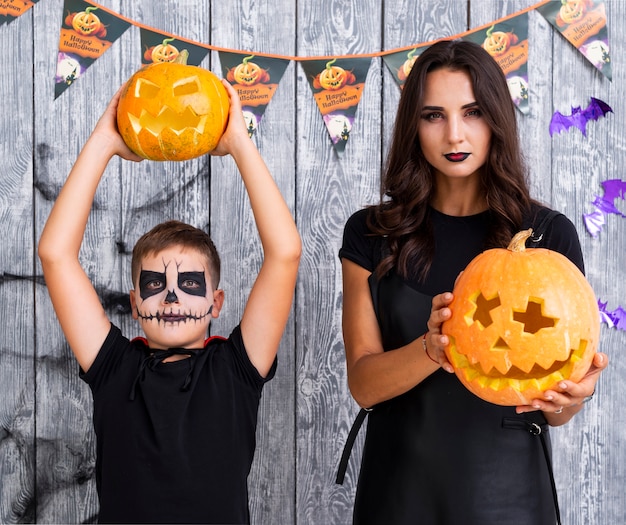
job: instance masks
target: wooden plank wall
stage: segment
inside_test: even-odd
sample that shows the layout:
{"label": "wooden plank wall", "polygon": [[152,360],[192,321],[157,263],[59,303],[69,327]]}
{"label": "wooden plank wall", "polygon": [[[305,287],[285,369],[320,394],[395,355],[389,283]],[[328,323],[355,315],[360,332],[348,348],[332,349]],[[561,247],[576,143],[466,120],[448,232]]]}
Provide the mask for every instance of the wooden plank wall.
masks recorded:
{"label": "wooden plank wall", "polygon": [[[0,298],[4,321],[0,340],[0,523],[93,523],[97,514],[90,393],[77,376],[77,369],[51,309],[35,253],[37,239],[60,188],[80,148],[115,90],[140,64],[139,28],[132,26],[88,72],[55,101],[53,83],[63,0],[41,0],[30,12],[0,29],[2,75],[0,79],[0,216],[4,239],[0,254]],[[356,408],[347,389],[341,330],[341,274],[337,254],[345,221],[352,212],[377,198],[379,177],[400,92],[380,60],[374,58],[352,134],[342,159],[335,154],[300,65],[291,62],[255,138],[295,215],[303,238],[304,250],[294,310],[280,350],[278,375],[265,389],[261,407],[257,454],[249,481],[253,524],[349,524],[362,441],[358,440],[344,486],[334,485],[335,469]],[[591,284],[612,309],[626,302],[626,221],[613,214],[597,240],[587,234],[581,219],[604,180],[622,177],[626,158],[626,88],[624,71],[626,3],[619,0],[606,1],[613,57],[613,83],[598,74],[538,13],[530,12],[531,114],[519,118],[523,143],[531,170],[533,195],[566,213],[578,226]],[[239,50],[301,56],[360,54],[386,50],[456,34],[533,5],[532,0],[319,0],[234,1],[186,0],[101,0],[101,4],[131,19],[191,40]],[[128,313],[129,253],[139,235],[163,219],[178,218],[211,231],[224,261],[225,314],[215,324],[214,333],[227,333],[240,316],[261,256],[245,193],[231,160],[205,158],[178,164],[112,162],[98,192],[81,257],[112,319],[130,335],[138,334]],[[564,523],[575,525],[626,523],[626,417],[623,409],[626,333],[603,325],[601,347],[613,359],[599,386],[596,398],[569,426],[553,430],[555,467]],[[615,113],[589,126],[586,138],[576,131],[549,138],[548,125],[552,111],[587,104],[590,95],[609,102]],[[217,54],[211,52],[202,65],[220,72]]]}

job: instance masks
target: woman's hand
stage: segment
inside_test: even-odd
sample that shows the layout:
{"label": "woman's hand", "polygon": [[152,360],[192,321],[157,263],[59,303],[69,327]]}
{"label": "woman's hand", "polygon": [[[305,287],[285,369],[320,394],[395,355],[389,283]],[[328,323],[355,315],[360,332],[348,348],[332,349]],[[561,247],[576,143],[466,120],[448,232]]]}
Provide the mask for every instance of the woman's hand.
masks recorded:
{"label": "woman's hand", "polygon": [[432,304],[431,314],[427,324],[428,330],[424,337],[424,344],[425,350],[429,357],[440,365],[445,370],[450,373],[454,373],[454,369],[448,360],[445,353],[445,348],[449,343],[449,338],[441,332],[442,323],[451,318],[452,313],[449,306],[453,299],[453,295],[449,291],[433,297]]}
{"label": "woman's hand", "polygon": [[544,392],[543,398],[534,400],[530,406],[521,406],[516,408],[518,413],[542,410],[550,424],[554,426],[560,425],[565,423],[582,408],[584,400],[594,394],[597,382],[601,373],[608,365],[608,356],[603,353],[596,353],[594,357],[590,368],[583,378],[578,383],[568,380],[561,381],[552,389]]}

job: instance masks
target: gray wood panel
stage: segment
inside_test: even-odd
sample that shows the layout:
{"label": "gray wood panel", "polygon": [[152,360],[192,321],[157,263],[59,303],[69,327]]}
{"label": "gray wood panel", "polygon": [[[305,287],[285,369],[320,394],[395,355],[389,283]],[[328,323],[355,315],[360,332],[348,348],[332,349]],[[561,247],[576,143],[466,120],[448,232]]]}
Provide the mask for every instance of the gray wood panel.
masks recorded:
{"label": "gray wood panel", "polygon": [[[44,0],[19,19],[0,27],[0,44],[12,51],[20,41],[20,52],[3,53],[4,75],[0,79],[2,118],[0,122],[0,217],[6,239],[0,252],[0,300],[8,320],[0,338],[0,522],[76,523],[93,521],[98,511],[94,477],[95,460],[90,396],[56,321],[34,252],[43,224],[78,152],[115,90],[139,67],[141,59],[139,28],[133,26],[72,86],[55,101],[53,81],[63,0]],[[291,62],[254,138],[296,218],[304,249],[293,314],[280,347],[278,375],[264,390],[259,417],[258,446],[249,481],[252,523],[349,524],[364,435],[357,441],[343,487],[333,483],[342,448],[357,408],[348,391],[341,331],[342,284],[338,251],[345,222],[352,212],[378,199],[380,176],[394,121],[400,91],[380,58],[373,59],[346,151],[340,158],[334,150],[300,63]],[[605,179],[624,178],[626,93],[623,58],[626,54],[626,38],[618,29],[626,17],[626,2],[607,0],[613,63],[613,83],[604,78],[536,12],[529,12],[531,97],[529,116],[518,115],[522,144],[528,161],[533,195],[567,214],[576,225],[583,247],[589,281],[611,309],[626,305],[626,219],[611,214],[598,239],[587,234],[582,219]],[[385,0],[257,1],[165,0],[102,0],[98,3],[131,19],[190,40],[237,50],[299,56],[340,55],[378,52],[459,33],[533,5],[531,0]],[[114,322],[131,337],[140,333],[128,313],[130,251],[140,234],[164,219],[177,218],[210,230],[222,257],[226,305],[212,332],[226,335],[239,318],[262,256],[245,191],[231,159],[203,158],[181,163],[111,162],[98,191],[80,256]],[[622,411],[625,332],[603,325],[601,347],[612,359],[593,402],[567,426],[553,430],[555,472],[565,524],[596,525],[626,523],[626,417]],[[552,112],[588,103],[590,95],[607,101],[615,113],[588,126],[587,138],[576,130],[550,137],[547,129]],[[218,52],[210,52],[202,65],[221,75]]]}
{"label": "gray wood panel", "polygon": [[6,321],[0,333],[0,465],[0,523],[34,519],[34,477],[35,460],[34,455],[35,428],[34,407],[35,403],[34,330],[34,290],[36,286],[33,265],[34,248],[32,211],[33,203],[33,146],[32,142],[33,90],[30,61],[33,52],[32,31],[32,17],[25,15],[23,19],[0,29],[0,45],[4,49],[12,49],[16,40],[24,42],[20,52],[3,54],[0,60],[4,73],[0,79],[0,111],[3,116],[0,122],[0,219],[4,238],[0,251],[0,294]]}

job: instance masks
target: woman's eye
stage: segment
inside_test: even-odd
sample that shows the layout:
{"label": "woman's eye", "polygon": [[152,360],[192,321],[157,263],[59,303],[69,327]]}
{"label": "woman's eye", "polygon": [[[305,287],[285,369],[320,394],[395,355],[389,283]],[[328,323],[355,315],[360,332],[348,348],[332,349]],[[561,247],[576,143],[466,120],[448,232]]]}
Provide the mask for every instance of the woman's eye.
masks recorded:
{"label": "woman's eye", "polygon": [[428,121],[434,121],[443,117],[442,113],[436,112],[430,112],[432,113],[427,113],[423,115],[422,114],[422,119]]}

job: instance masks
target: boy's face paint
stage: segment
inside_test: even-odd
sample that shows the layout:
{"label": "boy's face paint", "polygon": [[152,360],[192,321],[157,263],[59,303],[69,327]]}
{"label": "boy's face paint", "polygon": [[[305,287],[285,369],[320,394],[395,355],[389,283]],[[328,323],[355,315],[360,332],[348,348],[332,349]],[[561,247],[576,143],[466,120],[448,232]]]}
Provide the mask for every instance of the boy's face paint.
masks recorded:
{"label": "boy's face paint", "polygon": [[138,281],[138,295],[135,307],[135,312],[149,341],[155,341],[157,346],[191,348],[191,344],[202,346],[210,322],[213,305],[213,295],[204,257],[192,250],[183,251],[180,247],[173,247],[144,259]]}

